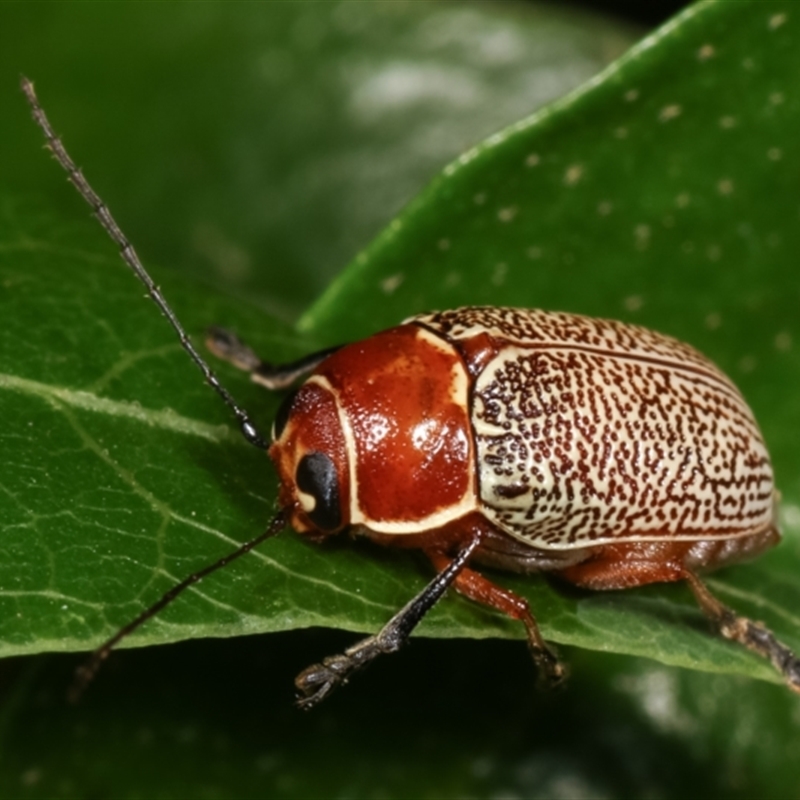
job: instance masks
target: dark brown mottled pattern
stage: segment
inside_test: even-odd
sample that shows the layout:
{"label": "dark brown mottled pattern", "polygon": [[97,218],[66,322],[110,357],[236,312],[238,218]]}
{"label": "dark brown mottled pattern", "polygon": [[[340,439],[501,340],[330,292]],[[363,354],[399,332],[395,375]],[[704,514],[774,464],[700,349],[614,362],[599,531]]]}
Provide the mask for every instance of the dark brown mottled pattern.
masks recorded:
{"label": "dark brown mottled pattern", "polygon": [[579,547],[604,542],[678,538],[703,539],[744,535],[769,527],[773,512],[773,478],[769,458],[754,417],[734,385],[715,365],[688,345],[640,327],[560,313],[492,308],[470,308],[415,318],[454,343],[488,331],[502,343],[496,356],[480,373],[473,388],[472,415],[480,473],[480,495],[488,517],[505,531],[539,548]]}

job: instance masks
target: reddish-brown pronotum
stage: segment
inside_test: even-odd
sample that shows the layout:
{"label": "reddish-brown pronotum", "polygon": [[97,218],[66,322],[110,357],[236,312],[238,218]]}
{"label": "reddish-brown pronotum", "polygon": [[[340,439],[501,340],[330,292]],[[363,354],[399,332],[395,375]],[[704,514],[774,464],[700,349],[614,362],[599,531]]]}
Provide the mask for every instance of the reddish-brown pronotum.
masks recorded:
{"label": "reddish-brown pronotum", "polygon": [[276,366],[262,361],[230,332],[211,328],[207,344],[215,354],[250,372],[253,379],[271,389],[283,389],[305,379],[280,405],[269,444],[200,356],[107,209],[82,176],[51,129],[28,80],[21,84],[52,151],[176,332],[184,348],[235,415],[248,442],[268,451],[280,475],[279,511],[264,534],[210,567],[188,577],[98,649],[78,677],[78,691],[92,676],[114,645],[192,584],[288,525],[316,542],[346,530],[384,545],[421,549],[435,566],[436,577],[376,634],[304,671],[296,680],[301,706],[310,708],[376,656],[399,649],[428,610],[450,586],[471,599],[523,621],[539,673],[550,683],[561,681],[566,671],[541,635],[527,601],[472,568],[486,566],[524,573],[549,572],[581,587],[604,591],[684,579],[721,633],[770,659],[793,690],[800,691],[800,662],[771,632],[720,604],[697,577],[697,572],[748,558],[777,543],[773,473],[759,427],[737,388],[715,365],[687,344],[638,326],[570,314],[498,307],[472,307],[421,315],[362,341],[317,353],[290,365]]}

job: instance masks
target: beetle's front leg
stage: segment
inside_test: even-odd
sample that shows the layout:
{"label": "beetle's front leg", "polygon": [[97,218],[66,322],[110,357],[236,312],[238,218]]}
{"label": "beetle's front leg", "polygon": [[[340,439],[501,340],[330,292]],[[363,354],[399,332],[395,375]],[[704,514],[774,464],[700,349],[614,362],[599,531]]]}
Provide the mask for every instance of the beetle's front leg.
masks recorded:
{"label": "beetle's front leg", "polygon": [[252,380],[271,390],[279,390],[287,388],[313,370],[327,357],[338,350],[341,346],[332,347],[316,352],[290,363],[278,365],[260,359],[256,353],[233,333],[225,328],[213,326],[206,330],[206,347],[218,357],[249,373]]}
{"label": "beetle's front leg", "polygon": [[450,585],[456,580],[480,542],[480,536],[476,537],[415,597],[396,614],[389,621],[378,633],[359,642],[341,654],[326,658],[319,664],[312,665],[297,676],[295,685],[299,692],[297,705],[304,709],[310,709],[328,696],[335,688],[346,683],[352,674],[380,655],[397,651],[405,644],[413,631],[425,615],[441,597]]}

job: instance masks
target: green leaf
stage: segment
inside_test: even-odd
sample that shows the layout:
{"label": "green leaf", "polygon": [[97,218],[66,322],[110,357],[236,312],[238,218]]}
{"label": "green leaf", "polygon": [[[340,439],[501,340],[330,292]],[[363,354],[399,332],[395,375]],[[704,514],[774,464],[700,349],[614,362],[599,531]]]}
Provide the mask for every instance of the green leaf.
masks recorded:
{"label": "green leaf", "polygon": [[[755,563],[714,575],[710,585],[725,600],[798,646],[798,529],[796,289],[788,255],[797,243],[797,16],[791,3],[702,3],[584,90],[499,136],[432,184],[302,318],[300,334],[287,324],[347,258],[445,158],[534,108],[524,84],[545,44],[564,41],[563,72],[598,64],[598,53],[621,38],[594,22],[578,34],[547,12],[419,4],[53,5],[46,14],[18,5],[0,7],[3,171],[0,177],[0,391],[2,395],[0,638],[4,654],[85,648],[126,621],[172,583],[258,532],[272,512],[275,477],[264,456],[241,442],[229,419],[76,198],[40,151],[40,140],[14,87],[20,70],[33,78],[58,131],[117,214],[195,339],[209,322],[226,323],[271,359],[290,358],[327,343],[362,336],[425,308],[480,302],[560,308],[640,322],[692,342],[729,371],[751,401],[771,447],[783,496],[785,543]],[[0,794],[48,797],[153,796],[686,796],[795,797],[796,708],[783,688],[566,649],[574,673],[567,693],[547,696],[532,692],[532,669],[520,643],[417,641],[306,719],[291,709],[291,676],[310,662],[352,643],[352,634],[288,634],[117,654],[77,713],[60,705],[74,660],[8,660],[0,739]],[[342,541],[322,550],[287,533],[191,592],[140,633],[137,644],[323,624],[372,631],[425,582],[429,568],[415,557]],[[529,597],[547,636],[559,641],[775,680],[769,666],[712,636],[683,587],[595,595],[498,573],[497,581]],[[432,89],[415,103],[371,106],[375,124],[341,109],[374,75],[404,76],[397,62],[468,76],[479,86],[474,121]],[[518,626],[449,597],[425,623],[428,636],[519,636]],[[219,373],[265,428],[278,402],[223,365]],[[498,67],[477,45],[495,33],[522,44],[515,59]],[[422,134],[432,117],[442,120],[434,138]]]}
{"label": "green leaf", "polygon": [[[278,358],[385,326],[415,310],[474,302],[508,304],[526,296],[532,304],[643,321],[695,343],[736,374],[770,435],[776,405],[758,389],[783,381],[792,366],[790,308],[777,309],[796,208],[787,212],[784,232],[774,211],[765,216],[759,198],[788,191],[792,112],[777,83],[792,29],[775,11],[761,11],[761,35],[771,48],[756,70],[753,35],[735,37],[753,26],[754,10],[703,4],[643,44],[590,86],[475,148],[450,166],[344,274],[300,324],[314,335],[287,352],[277,343],[291,338],[287,329],[246,314],[195,287],[174,287],[180,317],[197,333],[205,321],[235,322],[259,350]],[[7,307],[10,362],[2,382],[9,395],[9,429],[37,431],[18,460],[9,456],[5,492],[12,501],[4,542],[6,653],[80,648],[113,630],[175,581],[254,532],[251,521],[268,519],[275,491],[263,478],[254,490],[244,476],[261,473],[256,458],[224,425],[225,411],[203,386],[150,307],[135,303],[132,280],[102,258],[88,258],[99,232],[87,226],[38,247],[36,233],[53,221],[11,205],[7,217]],[[316,549],[286,535],[264,553],[199,588],[136,636],[141,643],[322,624],[371,630],[423,583],[424,571],[389,553],[363,560],[348,548]],[[667,663],[772,677],[771,669],[746,653],[709,637],[687,606],[686,592],[675,587],[648,589],[633,595],[574,595],[529,578],[504,581],[530,598],[547,636],[566,643],[655,657]],[[797,599],[771,558],[712,582],[721,595],[800,642],[800,630],[785,603]],[[451,600],[429,617],[422,629],[430,635],[518,635],[517,626]],[[225,369],[226,379],[269,419],[274,405]],[[664,82],[658,66],[682,58],[694,66],[685,81]],[[755,71],[769,88],[749,106],[740,100]],[[43,316],[41,303],[66,276],[73,284]],[[755,250],[772,241],[778,256],[755,269]],[[45,462],[53,490],[41,493],[37,467]],[[726,139],[715,152],[697,130]],[[211,466],[219,491],[211,495],[203,479]],[[76,363],[64,363],[64,334]]]}

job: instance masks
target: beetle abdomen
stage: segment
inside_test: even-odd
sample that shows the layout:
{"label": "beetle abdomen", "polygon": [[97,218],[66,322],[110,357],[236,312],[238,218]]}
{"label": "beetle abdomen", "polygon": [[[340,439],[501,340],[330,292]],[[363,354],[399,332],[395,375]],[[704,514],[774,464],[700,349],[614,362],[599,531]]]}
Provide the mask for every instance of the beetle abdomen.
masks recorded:
{"label": "beetle abdomen", "polygon": [[610,542],[674,539],[710,539],[746,536],[771,526],[773,510],[773,476],[766,447],[752,413],[734,385],[712,362],[684,343],[637,326],[561,313],[476,307],[418,317],[414,319],[455,344],[475,366],[471,413],[480,479],[480,498],[488,519],[513,536],[542,549],[569,549]]}

